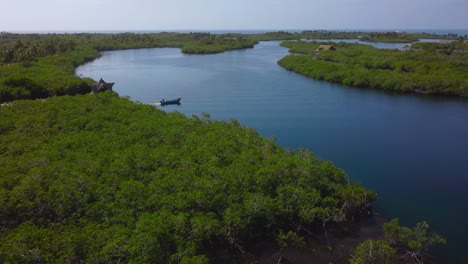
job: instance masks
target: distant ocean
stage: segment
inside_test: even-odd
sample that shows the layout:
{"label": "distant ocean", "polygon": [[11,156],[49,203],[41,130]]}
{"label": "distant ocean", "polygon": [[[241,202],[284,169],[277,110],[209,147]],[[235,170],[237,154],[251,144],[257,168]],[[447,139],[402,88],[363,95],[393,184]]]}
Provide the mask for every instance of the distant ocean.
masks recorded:
{"label": "distant ocean", "polygon": [[[32,33],[45,34],[84,33],[123,33],[128,32],[140,34],[149,33],[174,32],[182,33],[199,32],[208,32],[214,34],[241,33],[239,34],[256,34],[270,32],[280,31],[297,32],[301,32],[305,30],[323,30],[321,29],[289,29],[247,30],[239,30],[235,29],[229,30],[213,30],[205,29],[207,30],[193,29],[187,29],[183,30],[68,30],[36,31],[7,31],[14,33],[21,33],[25,34]],[[456,34],[461,36],[468,35],[468,29],[323,29],[328,31],[347,32],[388,32],[395,31],[413,33],[419,33],[423,32],[443,35],[444,34]]]}

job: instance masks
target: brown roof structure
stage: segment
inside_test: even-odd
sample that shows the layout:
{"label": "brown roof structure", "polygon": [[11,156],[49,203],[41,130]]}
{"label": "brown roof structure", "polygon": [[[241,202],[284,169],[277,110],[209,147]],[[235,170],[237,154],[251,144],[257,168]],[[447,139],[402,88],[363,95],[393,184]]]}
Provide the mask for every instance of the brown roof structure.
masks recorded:
{"label": "brown roof structure", "polygon": [[324,50],[336,50],[336,47],[333,45],[321,45],[314,51],[318,52]]}
{"label": "brown roof structure", "polygon": [[96,93],[108,90],[112,91],[112,88],[115,83],[107,83],[101,78],[98,82],[90,85],[91,91],[92,93]]}

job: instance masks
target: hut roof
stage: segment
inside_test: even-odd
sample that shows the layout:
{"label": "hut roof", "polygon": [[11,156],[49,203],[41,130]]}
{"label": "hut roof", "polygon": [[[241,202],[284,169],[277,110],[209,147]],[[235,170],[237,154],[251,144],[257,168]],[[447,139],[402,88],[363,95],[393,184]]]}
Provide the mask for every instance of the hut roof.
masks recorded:
{"label": "hut roof", "polygon": [[316,50],[316,52],[324,50],[336,50],[336,47],[333,45],[320,45]]}
{"label": "hut roof", "polygon": [[101,78],[98,82],[90,85],[91,91],[93,93],[97,93],[103,91],[108,90],[112,91],[112,88],[115,83],[108,83],[106,82]]}

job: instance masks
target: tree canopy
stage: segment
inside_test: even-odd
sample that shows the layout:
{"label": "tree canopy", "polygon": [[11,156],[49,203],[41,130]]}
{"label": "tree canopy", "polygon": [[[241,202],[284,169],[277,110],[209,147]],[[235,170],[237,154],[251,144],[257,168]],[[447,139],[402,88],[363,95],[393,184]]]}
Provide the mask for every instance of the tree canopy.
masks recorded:
{"label": "tree canopy", "polygon": [[370,191],[348,182],[343,171],[327,161],[322,161],[307,151],[289,152],[236,121],[212,121],[206,116],[189,118],[179,113],[167,113],[148,105],[138,104],[109,92],[93,95],[56,97],[31,101],[16,101],[0,107],[0,262],[42,263],[87,262],[112,263],[120,262],[139,263],[203,263],[213,257],[213,252],[225,252],[234,260],[259,239],[277,240],[281,245],[290,239],[304,236],[304,230],[321,234],[324,225],[345,226],[354,222],[362,215],[367,213],[375,195]]}

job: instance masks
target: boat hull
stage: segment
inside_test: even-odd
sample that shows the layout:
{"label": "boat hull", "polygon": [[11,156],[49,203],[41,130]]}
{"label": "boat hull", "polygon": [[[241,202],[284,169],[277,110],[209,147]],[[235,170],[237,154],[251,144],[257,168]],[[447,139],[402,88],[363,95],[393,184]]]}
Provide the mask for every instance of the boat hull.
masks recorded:
{"label": "boat hull", "polygon": [[161,105],[177,104],[180,104],[181,98],[176,98],[178,99],[170,100],[162,100],[160,101]]}

